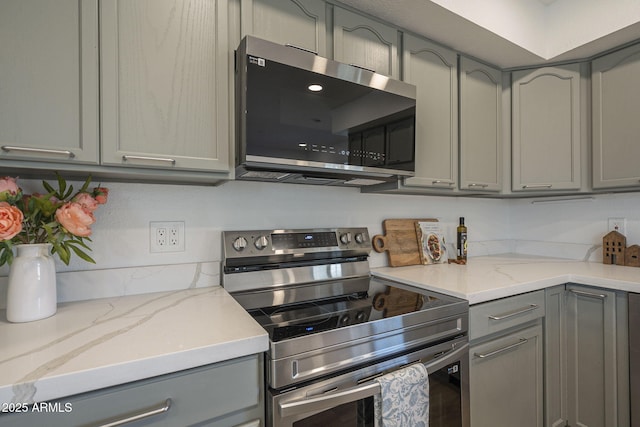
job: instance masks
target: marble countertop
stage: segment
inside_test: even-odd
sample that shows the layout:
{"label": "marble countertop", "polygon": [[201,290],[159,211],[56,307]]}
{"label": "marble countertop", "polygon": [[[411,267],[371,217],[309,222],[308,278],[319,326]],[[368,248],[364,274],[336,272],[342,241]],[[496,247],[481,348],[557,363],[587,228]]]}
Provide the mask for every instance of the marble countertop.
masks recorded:
{"label": "marble countertop", "polygon": [[59,304],[57,314],[49,318],[33,322],[12,324],[7,322],[4,313],[0,314],[0,403],[29,403],[54,399],[125,383],[266,351],[268,347],[268,335],[221,286],[177,291],[146,294]]}
{"label": "marble countertop", "polygon": [[496,256],[471,257],[466,265],[449,264],[421,265],[402,267],[386,267],[376,268],[371,271],[376,276],[443,293],[468,300],[470,305],[571,282],[611,289],[640,293],[640,268],[606,265],[599,263],[509,254]]}

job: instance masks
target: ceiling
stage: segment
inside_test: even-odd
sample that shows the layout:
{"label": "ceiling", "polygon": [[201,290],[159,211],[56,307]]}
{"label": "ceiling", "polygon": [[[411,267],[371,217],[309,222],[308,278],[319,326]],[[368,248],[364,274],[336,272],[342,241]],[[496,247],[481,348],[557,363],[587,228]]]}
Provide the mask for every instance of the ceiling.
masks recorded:
{"label": "ceiling", "polygon": [[453,49],[502,68],[515,68],[556,62],[587,59],[606,51],[640,39],[640,0],[485,0],[481,1],[467,0],[339,0],[344,4],[416,34],[445,45]]}

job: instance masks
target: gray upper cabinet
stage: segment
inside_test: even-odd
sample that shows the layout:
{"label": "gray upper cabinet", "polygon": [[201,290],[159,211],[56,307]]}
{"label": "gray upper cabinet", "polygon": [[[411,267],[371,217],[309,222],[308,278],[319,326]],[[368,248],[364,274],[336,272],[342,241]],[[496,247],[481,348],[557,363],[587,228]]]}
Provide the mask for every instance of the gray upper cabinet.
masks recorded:
{"label": "gray upper cabinet", "polygon": [[0,160],[31,160],[39,162],[98,164],[98,153],[98,0],[71,0],[48,2],[37,0],[3,0],[0,5],[0,99]]}
{"label": "gray upper cabinet", "polygon": [[405,179],[404,184],[408,187],[418,187],[452,191],[457,188],[458,163],[458,101],[457,54],[423,39],[406,34],[404,41],[403,61],[404,80],[417,86],[416,129],[416,177]]}
{"label": "gray upper cabinet", "polygon": [[523,191],[580,190],[582,185],[582,170],[581,166],[583,153],[581,112],[583,108],[581,96],[581,74],[579,63],[558,67],[546,67],[534,70],[514,71],[512,85],[512,191]]}
{"label": "gray upper cabinet", "polygon": [[230,169],[229,115],[229,89],[226,2],[211,0],[180,1],[176,0],[103,0],[101,4],[101,50],[102,164],[128,167],[223,172]]}
{"label": "gray upper cabinet", "polygon": [[500,191],[502,187],[502,155],[503,151],[502,136],[502,72],[498,70],[461,56],[459,78],[460,96],[460,190]]}
{"label": "gray upper cabinet", "polygon": [[334,59],[339,62],[356,65],[397,79],[400,75],[399,71],[398,54],[400,36],[397,29],[338,7],[334,7],[334,31],[333,35],[334,43]]}
{"label": "gray upper cabinet", "polygon": [[593,152],[593,188],[634,187],[640,186],[640,125],[640,45],[636,45],[597,59],[592,64],[592,100]]}
{"label": "gray upper cabinet", "polygon": [[324,2],[316,0],[241,0],[241,28],[242,36],[251,35],[284,45],[291,45],[315,52],[322,56],[327,56],[326,6]]}

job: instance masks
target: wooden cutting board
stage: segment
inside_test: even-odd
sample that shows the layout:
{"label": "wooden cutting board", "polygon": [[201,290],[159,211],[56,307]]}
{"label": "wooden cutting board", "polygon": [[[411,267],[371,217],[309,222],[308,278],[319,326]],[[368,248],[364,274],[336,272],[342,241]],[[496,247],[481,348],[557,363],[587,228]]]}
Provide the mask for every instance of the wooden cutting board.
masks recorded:
{"label": "wooden cutting board", "polygon": [[383,227],[384,235],[375,235],[372,239],[372,244],[375,251],[381,253],[386,251],[388,255],[389,265],[393,267],[414,265],[418,265],[422,264],[420,253],[421,249],[417,237],[415,225],[417,221],[422,222],[432,221],[436,222],[439,220],[432,218],[424,219],[387,219],[383,221]]}

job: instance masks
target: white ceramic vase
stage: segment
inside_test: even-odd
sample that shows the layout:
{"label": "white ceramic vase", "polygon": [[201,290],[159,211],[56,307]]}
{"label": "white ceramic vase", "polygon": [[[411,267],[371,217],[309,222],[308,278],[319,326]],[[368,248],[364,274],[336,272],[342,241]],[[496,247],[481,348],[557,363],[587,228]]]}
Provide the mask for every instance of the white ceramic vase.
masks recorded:
{"label": "white ceramic vase", "polygon": [[7,320],[14,323],[33,321],[46,318],[55,314],[57,310],[57,297],[55,264],[50,252],[51,245],[47,243],[41,244],[25,244],[16,246],[16,254],[10,268],[7,298]]}

